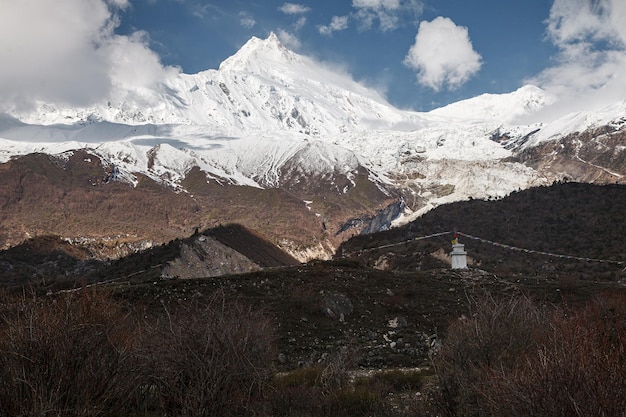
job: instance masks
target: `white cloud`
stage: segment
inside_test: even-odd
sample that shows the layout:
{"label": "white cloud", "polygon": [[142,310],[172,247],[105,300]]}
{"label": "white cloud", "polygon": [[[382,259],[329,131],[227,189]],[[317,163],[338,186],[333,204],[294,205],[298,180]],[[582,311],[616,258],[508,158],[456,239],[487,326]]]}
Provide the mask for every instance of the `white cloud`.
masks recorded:
{"label": "white cloud", "polygon": [[239,13],[240,21],[240,25],[244,27],[245,28],[249,29],[255,26],[257,21],[246,12],[241,12]]}
{"label": "white cloud", "polygon": [[405,65],[418,71],[417,76],[418,82],[437,91],[444,87],[454,89],[462,85],[480,70],[482,63],[482,57],[474,50],[468,34],[467,28],[456,25],[450,18],[438,17],[431,22],[421,21],[415,41],[411,47],[404,61]]}
{"label": "white cloud", "polygon": [[302,15],[309,13],[312,9],[309,7],[301,4],[289,3],[284,3],[278,10],[286,14],[295,16],[299,16],[297,20],[291,25],[295,31],[299,31],[301,29],[306,25],[307,19]]}
{"label": "white cloud", "polygon": [[536,84],[556,95],[559,99],[551,111],[555,117],[569,111],[580,110],[578,106],[596,107],[624,100],[626,88],[626,3],[622,0],[554,0],[547,23],[548,38],[559,50],[559,54],[555,58],[555,65],[546,69],[527,82]]}
{"label": "white cloud", "polygon": [[105,45],[101,46],[101,52],[110,64],[108,74],[115,86],[123,89],[134,88],[152,88],[165,78],[173,76],[180,70],[172,67],[163,67],[157,54],[147,47],[148,39],[147,32],[136,32],[129,36],[123,36],[115,35],[108,39]]}
{"label": "white cloud", "polygon": [[126,8],[129,4],[129,0],[108,0],[107,2],[112,5],[121,8]]}
{"label": "white cloud", "polygon": [[159,58],[148,46],[147,36],[140,32],[130,36],[121,36],[113,33],[119,22],[116,13],[128,6],[127,0],[22,0],[5,7],[0,15],[0,54],[2,61],[0,68],[0,111],[27,108],[37,101],[59,104],[88,105],[104,98],[115,88],[149,86],[178,71],[174,68],[164,68],[161,64]]}
{"label": "white cloud", "polygon": [[297,51],[301,46],[301,41],[294,35],[282,29],[277,30],[277,35],[282,44],[291,50]]}
{"label": "white cloud", "polygon": [[400,26],[403,18],[408,14],[417,17],[421,12],[423,8],[423,2],[420,0],[352,0],[352,6],[355,10],[354,14],[354,18],[359,21],[361,30],[370,30],[378,20],[380,30],[385,31],[393,30]]}
{"label": "white cloud", "polygon": [[305,16],[301,16],[294,24],[294,28],[296,31],[301,29],[306,25],[307,19]]}
{"label": "white cloud", "polygon": [[623,45],[625,27],[616,26],[621,10],[623,20],[624,7],[624,1],[606,0],[593,1],[585,0],[557,0],[553,3],[547,23],[548,35],[555,44],[560,46],[573,43],[603,40],[617,41]]}
{"label": "white cloud", "polygon": [[325,26],[319,26],[318,31],[323,35],[327,36],[331,36],[333,32],[338,31],[344,30],[348,28],[348,16],[333,16],[329,25]]}
{"label": "white cloud", "polygon": [[256,20],[250,17],[244,17],[246,18],[241,18],[240,21],[241,26],[242,26],[249,29],[255,26],[256,24]]}
{"label": "white cloud", "polygon": [[289,3],[287,2],[282,5],[279,9],[283,13],[292,15],[297,14],[303,14],[307,13],[311,11],[311,8],[307,6],[300,4]]}

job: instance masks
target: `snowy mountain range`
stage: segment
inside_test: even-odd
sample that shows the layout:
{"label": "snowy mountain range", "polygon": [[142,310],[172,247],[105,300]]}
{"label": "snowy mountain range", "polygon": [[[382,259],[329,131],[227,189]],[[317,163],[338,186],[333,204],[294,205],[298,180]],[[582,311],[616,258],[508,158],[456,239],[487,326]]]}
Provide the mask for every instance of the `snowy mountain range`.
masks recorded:
{"label": "snowy mountain range", "polygon": [[[265,40],[253,38],[216,70],[174,75],[153,89],[114,91],[108,99],[89,108],[62,107],[42,102],[34,109],[0,115],[0,163],[31,153],[43,153],[67,160],[74,150],[85,149],[103,161],[103,168],[117,166],[121,180],[136,186],[140,175],[181,192],[186,192],[185,179],[199,168],[208,183],[264,189],[286,189],[311,207],[313,197],[323,199],[325,191],[340,196],[355,188],[359,179],[365,178],[391,201],[401,199],[406,209],[397,222],[407,221],[440,204],[468,198],[500,197],[516,190],[564,179],[621,182],[626,178],[625,145],[626,101],[595,112],[580,112],[550,122],[519,124],[517,120],[526,119],[553,104],[554,98],[538,87],[528,85],[508,94],[486,94],[425,113],[396,109],[375,91],[353,81],[351,77],[286,49],[273,33]],[[322,220],[333,216],[319,204],[315,214]]]}

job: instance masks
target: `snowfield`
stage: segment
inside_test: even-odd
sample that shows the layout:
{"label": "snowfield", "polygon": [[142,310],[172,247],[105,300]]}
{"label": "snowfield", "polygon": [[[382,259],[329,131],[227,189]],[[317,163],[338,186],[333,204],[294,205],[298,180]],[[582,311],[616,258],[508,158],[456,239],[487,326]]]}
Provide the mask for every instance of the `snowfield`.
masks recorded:
{"label": "snowfield", "polygon": [[[545,183],[545,179],[523,164],[502,161],[514,155],[514,150],[505,148],[500,141],[528,137],[520,147],[526,148],[595,126],[626,124],[626,101],[594,112],[580,112],[551,122],[515,124],[552,104],[554,99],[538,87],[526,86],[507,94],[486,94],[424,113],[395,109],[377,93],[353,81],[350,76],[321,67],[310,59],[287,50],[272,33],[268,39],[253,38],[217,69],[193,74],[177,74],[154,90],[115,91],[109,99],[90,108],[66,108],[43,103],[31,111],[0,115],[0,163],[15,156],[36,152],[58,155],[76,149],[85,148],[117,167],[131,184],[137,172],[176,187],[193,167],[197,166],[211,178],[235,184],[259,187],[278,187],[285,164],[297,163],[300,174],[312,176],[330,173],[351,176],[359,166],[364,166],[380,181],[420,197],[425,203],[421,210],[406,214],[412,217],[435,205],[461,199],[505,195],[514,190]],[[451,184],[445,196],[431,191]]]}

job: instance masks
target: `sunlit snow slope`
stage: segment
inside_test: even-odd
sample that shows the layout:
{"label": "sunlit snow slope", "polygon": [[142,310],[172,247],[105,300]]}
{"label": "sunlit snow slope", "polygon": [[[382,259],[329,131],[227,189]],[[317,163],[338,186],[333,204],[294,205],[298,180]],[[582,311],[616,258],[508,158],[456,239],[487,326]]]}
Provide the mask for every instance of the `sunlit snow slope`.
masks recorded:
{"label": "sunlit snow slope", "polygon": [[178,74],[161,82],[158,88],[115,91],[108,99],[89,108],[64,108],[41,102],[35,110],[0,116],[0,162],[13,156],[35,152],[57,154],[74,149],[87,148],[121,169],[128,181],[133,182],[133,174],[140,173],[176,187],[195,165],[216,181],[259,187],[280,187],[286,167],[292,172],[295,165],[303,175],[339,174],[352,178],[361,166],[368,170],[372,181],[403,196],[409,207],[417,213],[441,203],[472,197],[501,196],[513,191],[552,180],[514,158],[517,151],[551,140],[565,132],[582,131],[598,124],[614,122],[624,116],[624,105],[607,108],[602,115],[580,114],[546,124],[516,125],[514,121],[548,106],[555,100],[538,87],[526,86],[509,94],[480,96],[425,113],[405,111],[395,108],[376,92],[353,81],[349,74],[343,74],[286,49],[273,34],[264,40],[253,38],[217,69],[193,74]]}

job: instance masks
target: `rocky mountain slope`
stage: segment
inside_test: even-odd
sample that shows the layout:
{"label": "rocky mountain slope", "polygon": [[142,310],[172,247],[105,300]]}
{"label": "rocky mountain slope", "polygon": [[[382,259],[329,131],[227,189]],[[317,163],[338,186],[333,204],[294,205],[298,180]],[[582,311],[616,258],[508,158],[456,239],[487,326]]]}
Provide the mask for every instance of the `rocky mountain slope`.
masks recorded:
{"label": "rocky mountain slope", "polygon": [[[28,283],[29,291],[42,294],[97,281],[132,311],[159,315],[170,309],[182,308],[221,292],[230,300],[238,300],[262,309],[275,321],[279,340],[278,365],[287,369],[322,362],[331,355],[349,349],[361,367],[423,366],[438,347],[448,325],[471,312],[469,303],[487,294],[493,297],[524,294],[539,303],[573,305],[603,293],[624,293],[626,280],[622,241],[625,230],[622,213],[626,191],[625,186],[566,183],[520,191],[506,198],[489,201],[475,200],[442,205],[404,227],[350,239],[342,247],[334,260],[294,265],[291,259],[257,234],[238,226],[223,226],[135,253],[116,261],[96,262],[80,247],[51,237],[34,239],[19,247],[0,252],[0,266],[3,278],[21,269],[24,277],[37,277]],[[429,233],[447,231],[455,227],[471,235],[522,248],[613,261],[608,263],[553,257],[513,250],[460,236],[475,264],[467,271],[451,271],[444,255],[450,251],[451,234],[418,241],[413,239]],[[17,281],[20,295],[24,289]]]}
{"label": "rocky mountain slope", "polygon": [[338,244],[356,233],[390,227],[375,216],[401,201],[403,208],[395,222],[404,223],[441,204],[471,198],[503,197],[513,191],[564,179],[604,183],[625,181],[624,102],[593,112],[583,112],[545,123],[515,124],[520,117],[529,117],[552,103],[553,98],[537,87],[525,86],[510,94],[481,96],[426,113],[398,110],[387,103],[379,94],[354,82],[349,75],[338,73],[285,48],[273,34],[267,40],[253,38],[217,69],[165,79],[156,90],[137,89],[120,92],[90,108],[64,108],[43,102],[32,112],[0,115],[0,162],[3,205],[0,233],[0,245],[7,248],[29,237],[51,233],[103,247],[102,257],[117,257],[141,247],[184,236],[197,227],[203,229],[234,221],[259,231],[300,260],[331,256]]}
{"label": "rocky mountain slope", "polygon": [[159,280],[202,278],[238,274],[268,269],[300,265],[298,261],[277,247],[260,234],[239,225],[233,224],[218,227],[201,232],[197,230],[189,238],[175,239],[165,244],[151,247],[137,248],[114,260],[98,259],[103,249],[80,242],[64,240],[57,236],[42,236],[31,238],[21,244],[0,252],[0,287],[12,289],[28,287],[39,292],[53,292],[64,289],[99,283],[141,282]]}

